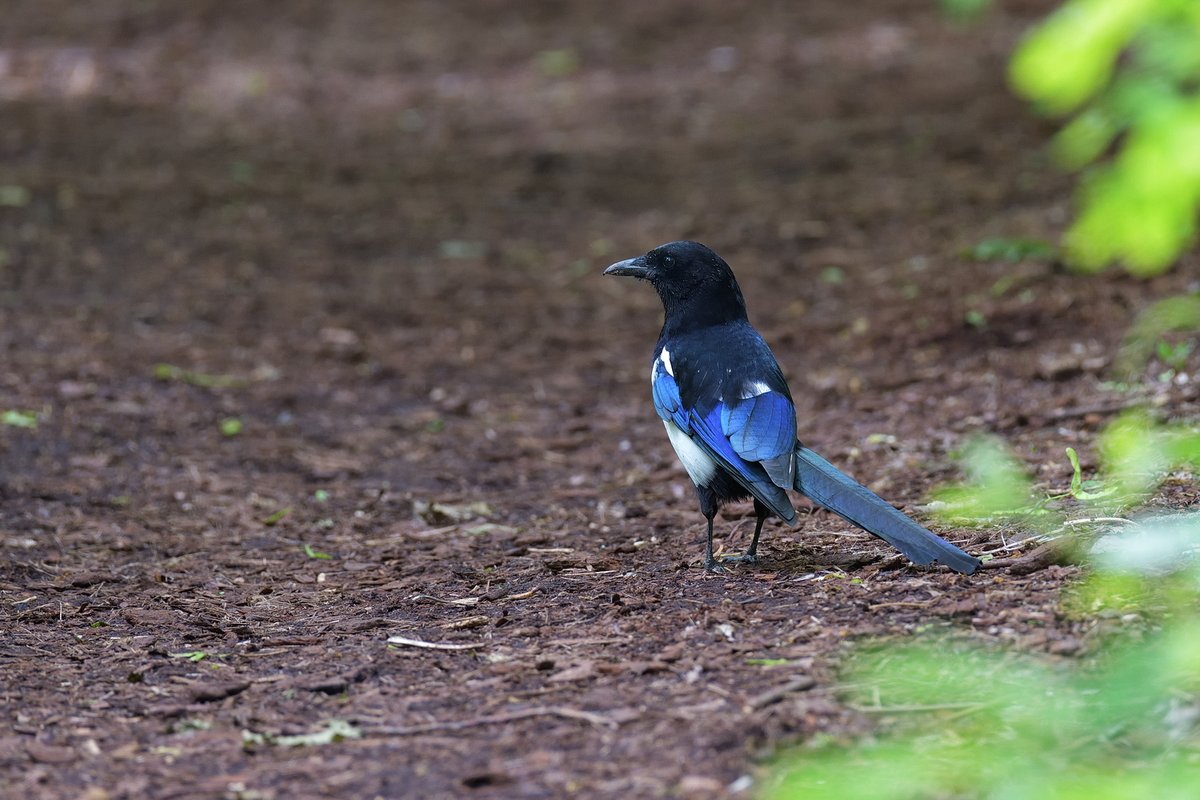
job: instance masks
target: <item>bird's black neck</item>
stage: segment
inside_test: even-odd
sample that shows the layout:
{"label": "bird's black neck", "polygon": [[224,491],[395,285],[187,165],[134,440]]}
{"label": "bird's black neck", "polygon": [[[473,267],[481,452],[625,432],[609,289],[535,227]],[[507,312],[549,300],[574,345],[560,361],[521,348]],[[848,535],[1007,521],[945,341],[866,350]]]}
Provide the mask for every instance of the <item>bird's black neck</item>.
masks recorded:
{"label": "bird's black neck", "polygon": [[663,287],[656,287],[664,307],[663,336],[669,336],[721,325],[731,322],[748,320],[743,296],[736,281],[730,276],[728,280],[710,283],[706,282],[692,287],[685,291],[676,291]]}

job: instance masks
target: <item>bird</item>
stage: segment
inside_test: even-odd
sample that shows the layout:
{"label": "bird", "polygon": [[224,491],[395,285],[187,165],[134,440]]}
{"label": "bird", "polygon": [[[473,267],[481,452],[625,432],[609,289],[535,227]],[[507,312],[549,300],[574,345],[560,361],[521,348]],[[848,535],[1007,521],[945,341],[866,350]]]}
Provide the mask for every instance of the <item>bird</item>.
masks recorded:
{"label": "bird", "polygon": [[[765,520],[774,515],[791,524],[798,515],[787,492],[791,489],[891,545],[915,564],[926,566],[937,562],[967,576],[979,569],[980,561],[915,522],[798,440],[795,406],[781,368],[767,343],[749,321],[742,292],[729,265],[709,247],[694,241],[674,241],[606,267],[604,275],[632,277],[651,283],[662,303],[665,320],[653,354],[650,373],[653,404],[680,462],[696,488],[700,510],[707,522],[705,570],[723,573],[722,563],[757,563],[757,546]],[[713,519],[722,504],[752,497],[757,522],[749,547],[741,556],[727,556],[718,563],[713,554]]]}

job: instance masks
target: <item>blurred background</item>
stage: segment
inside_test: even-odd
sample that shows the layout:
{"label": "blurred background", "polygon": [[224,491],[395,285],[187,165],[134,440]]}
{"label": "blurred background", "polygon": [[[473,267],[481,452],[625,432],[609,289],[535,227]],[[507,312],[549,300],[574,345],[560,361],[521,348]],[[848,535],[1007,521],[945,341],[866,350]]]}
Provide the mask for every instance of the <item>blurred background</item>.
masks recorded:
{"label": "blurred background", "polygon": [[[119,391],[150,379],[156,363],[210,375],[237,375],[273,399],[259,405],[220,395],[221,414],[277,422],[280,401],[320,417],[340,392],[345,405],[442,426],[448,411],[465,442],[543,407],[554,412],[533,427],[559,427],[595,394],[634,408],[658,313],[653,294],[596,277],[603,265],[675,238],[700,238],[727,257],[744,283],[754,320],[772,340],[820,439],[823,411],[843,411],[854,394],[891,424],[930,427],[907,404],[935,402],[952,419],[986,427],[1044,404],[1085,404],[1084,386],[1055,378],[1103,373],[1136,310],[1186,284],[1179,272],[1150,285],[1115,276],[1088,282],[1069,275],[1056,243],[1072,221],[1072,181],[1045,146],[1058,124],[1041,120],[1004,85],[1017,36],[1054,8],[1051,2],[959,3],[889,0],[851,11],[836,3],[502,3],[191,3],[149,2],[9,3],[0,42],[0,90],[6,121],[0,139],[0,270],[6,352],[27,364],[6,376],[7,407],[36,409],[56,396]],[[390,478],[473,485],[453,459],[438,467],[444,436],[413,457],[422,469]],[[201,393],[199,406],[169,420],[212,430],[212,397]],[[923,380],[937,395],[883,400],[877,393]]]}

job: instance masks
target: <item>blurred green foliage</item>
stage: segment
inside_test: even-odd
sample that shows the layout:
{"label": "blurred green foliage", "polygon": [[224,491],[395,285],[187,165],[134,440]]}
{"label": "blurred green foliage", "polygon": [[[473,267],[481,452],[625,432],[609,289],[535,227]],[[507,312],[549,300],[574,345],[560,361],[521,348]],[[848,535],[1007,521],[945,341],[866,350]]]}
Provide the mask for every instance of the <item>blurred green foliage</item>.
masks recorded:
{"label": "blurred green foliage", "polygon": [[1090,516],[1074,522],[1104,523],[1086,554],[1092,568],[1085,579],[1065,590],[1063,609],[1066,615],[1113,622],[1107,627],[1097,624],[1087,659],[1071,661],[991,647],[948,636],[914,642],[881,641],[862,647],[851,657],[841,677],[847,704],[882,721],[888,735],[846,747],[819,741],[780,756],[760,795],[769,800],[903,800],[965,798],[1004,800],[1191,799],[1200,793],[1200,513],[1162,514],[1135,521],[1109,516],[1143,502],[1171,468],[1200,466],[1200,432],[1186,426],[1156,423],[1146,412],[1130,411],[1105,428],[1099,439],[1100,478],[1085,481],[1078,455],[1069,447],[1070,488],[1054,494],[1039,493],[1021,463],[996,439],[979,438],[962,450],[967,481],[938,491],[934,511],[957,524],[1014,521],[1066,532],[1072,505]]}
{"label": "blurred green foliage", "polygon": [[211,374],[188,370],[166,363],[157,363],[153,369],[154,378],[161,381],[178,381],[202,388],[216,389],[238,387],[246,384],[245,380],[233,375]]}
{"label": "blurred green foliage", "polygon": [[997,237],[983,240],[966,250],[963,255],[973,260],[982,262],[1003,261],[1014,263],[1026,260],[1049,260],[1057,257],[1057,250],[1050,244],[1044,241],[1035,239],[1017,239]]}
{"label": "blurred green foliage", "polygon": [[1144,411],[1133,409],[1121,415],[1102,431],[1096,443],[1101,465],[1099,476],[1085,480],[1075,449],[1067,448],[1066,457],[1072,473],[1069,489],[1039,493],[1027,471],[1007,448],[996,439],[981,437],[968,443],[960,453],[966,481],[935,490],[929,510],[946,524],[962,526],[1008,525],[1028,528],[1044,533],[1071,525],[1070,510],[1081,511],[1084,517],[1100,517],[1121,513],[1144,502],[1173,469],[1200,470],[1200,430],[1186,424],[1160,424]]}
{"label": "blurred green foliage", "polygon": [[1165,336],[1174,332],[1189,332],[1200,330],[1200,294],[1190,294],[1166,298],[1152,305],[1141,313],[1127,334],[1119,352],[1114,371],[1127,378],[1140,370],[1152,356],[1157,355],[1168,366],[1178,369],[1183,365],[1168,363],[1172,355],[1160,351]]}
{"label": "blurred green foliage", "polygon": [[576,73],[580,66],[580,60],[577,52],[569,48],[542,51],[536,55],[536,62],[539,69],[546,77],[557,78],[568,77]]}
{"label": "blurred green foliage", "polygon": [[1094,655],[1080,662],[1065,662],[1038,655],[983,647],[947,637],[915,644],[884,642],[860,650],[842,675],[850,705],[883,721],[891,735],[849,747],[818,745],[783,754],[760,795],[771,800],[914,800],[918,798],[985,798],[1000,800],[1194,799],[1200,786],[1200,594],[1200,514],[1152,518],[1111,537],[1117,541],[1093,555],[1095,572],[1067,598],[1068,611],[1090,614],[1111,610],[1121,613],[1122,627],[1134,633],[1099,638]]}
{"label": "blurred green foliage", "polygon": [[1023,520],[1038,512],[1041,504],[1034,490],[1032,481],[1018,460],[995,438],[979,437],[968,442],[959,455],[967,479],[964,483],[942,487],[934,492],[934,503],[930,505],[937,518],[951,525],[973,526],[1017,519]]}
{"label": "blurred green foliage", "polygon": [[[978,438],[963,450],[965,482],[938,490],[933,512],[953,524],[1017,524],[1060,535],[1089,522],[1097,535],[1088,548],[1089,574],[1064,592],[1064,613],[1099,621],[1086,659],[1071,662],[947,637],[913,643],[882,642],[858,649],[842,675],[846,703],[880,720],[887,734],[848,747],[819,742],[780,756],[760,795],[771,800],[987,798],[998,800],[1106,800],[1110,798],[1195,798],[1200,786],[1200,514],[1165,514],[1134,521],[1116,516],[1144,503],[1173,469],[1200,470],[1200,432],[1188,425],[1158,423],[1145,411],[1131,410],[1106,427],[1097,441],[1098,475],[1087,477],[1076,451],[1067,449],[1071,483],[1057,492],[1039,491],[1021,462],[997,440]],[[1084,169],[1078,218],[1064,239],[1064,257],[1079,269],[1098,270],[1118,261],[1140,276],[1164,271],[1195,240],[1200,194],[1200,0],[1070,0],[1028,36],[1013,59],[1011,77],[1017,88],[1049,114],[1075,114],[1055,140],[1055,154],[1068,168]],[[1165,337],[1173,332],[1200,329],[1200,295],[1167,299],[1143,313],[1122,348],[1121,361],[1134,369],[1154,356],[1173,369],[1183,366],[1192,350]],[[943,0],[949,11],[967,17],[977,5]]]}
{"label": "blurred green foliage", "polygon": [[978,19],[991,6],[991,0],[940,0],[942,11],[950,18],[960,22],[972,22]]}
{"label": "blurred green foliage", "polygon": [[30,191],[25,187],[17,185],[0,185],[0,206],[13,207],[22,207],[26,206],[30,203],[32,196]]}
{"label": "blurred green foliage", "polygon": [[14,409],[9,409],[0,414],[0,423],[6,426],[31,429],[36,429],[38,425],[38,417],[37,413],[33,411]]}
{"label": "blurred green foliage", "polygon": [[1015,88],[1048,115],[1075,115],[1055,137],[1054,154],[1069,169],[1084,169],[1079,196],[1079,213],[1063,240],[1067,263],[1086,271],[1097,271],[1119,260],[1135,275],[1156,275],[1170,266],[1195,240],[1200,193],[1200,4],[1196,0],[1069,0],[1028,35],[1010,61],[1010,78]]}

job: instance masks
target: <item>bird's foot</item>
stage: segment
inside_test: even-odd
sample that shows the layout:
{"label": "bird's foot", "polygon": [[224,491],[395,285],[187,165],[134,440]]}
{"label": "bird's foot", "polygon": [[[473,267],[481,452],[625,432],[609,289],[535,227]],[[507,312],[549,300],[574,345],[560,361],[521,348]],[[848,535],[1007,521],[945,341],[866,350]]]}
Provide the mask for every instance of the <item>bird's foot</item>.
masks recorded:
{"label": "bird's foot", "polygon": [[759,563],[759,557],[754,553],[749,552],[736,556],[724,556],[720,559],[722,563],[746,564],[754,565]]}
{"label": "bird's foot", "polygon": [[717,560],[710,556],[705,561],[705,570],[710,573],[717,574],[725,574],[727,571]]}

